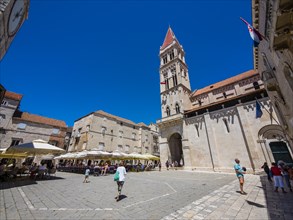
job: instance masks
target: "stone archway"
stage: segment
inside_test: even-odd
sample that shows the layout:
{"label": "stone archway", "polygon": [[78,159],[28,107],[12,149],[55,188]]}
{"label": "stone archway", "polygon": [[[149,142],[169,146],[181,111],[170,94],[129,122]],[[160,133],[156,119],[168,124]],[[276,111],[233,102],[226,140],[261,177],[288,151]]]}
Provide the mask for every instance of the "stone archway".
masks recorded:
{"label": "stone archway", "polygon": [[179,167],[180,166],[184,166],[184,161],[182,145],[182,138],[180,134],[176,133],[172,134],[168,141],[170,153],[171,155],[171,162],[173,162],[177,161]]}

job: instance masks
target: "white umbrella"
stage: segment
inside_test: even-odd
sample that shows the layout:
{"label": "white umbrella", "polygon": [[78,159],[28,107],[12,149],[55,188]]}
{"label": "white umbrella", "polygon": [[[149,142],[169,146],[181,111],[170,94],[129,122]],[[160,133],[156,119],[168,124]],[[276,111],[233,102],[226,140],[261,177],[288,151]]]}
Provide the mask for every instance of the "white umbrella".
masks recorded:
{"label": "white umbrella", "polygon": [[87,156],[88,158],[103,159],[107,159],[112,157],[112,153],[107,152],[103,151],[95,150],[91,150],[93,151],[89,151],[87,152]]}
{"label": "white umbrella", "polygon": [[61,153],[65,152],[65,150],[47,143],[46,141],[42,140],[34,140],[34,141],[27,143],[22,144],[14,146],[11,146],[7,148],[6,152],[13,153],[23,153],[33,155],[47,154],[51,153],[52,154]]}
{"label": "white umbrella", "polygon": [[145,156],[138,153],[132,152],[134,153],[130,153],[128,156],[132,159],[141,160],[145,160],[149,159]]}
{"label": "white umbrella", "polygon": [[125,159],[129,159],[129,154],[123,153],[117,150],[115,150],[112,154],[112,159],[119,159],[117,160]]}
{"label": "white umbrella", "polygon": [[147,158],[149,160],[160,160],[160,158],[156,156],[149,154],[144,154],[143,156]]}

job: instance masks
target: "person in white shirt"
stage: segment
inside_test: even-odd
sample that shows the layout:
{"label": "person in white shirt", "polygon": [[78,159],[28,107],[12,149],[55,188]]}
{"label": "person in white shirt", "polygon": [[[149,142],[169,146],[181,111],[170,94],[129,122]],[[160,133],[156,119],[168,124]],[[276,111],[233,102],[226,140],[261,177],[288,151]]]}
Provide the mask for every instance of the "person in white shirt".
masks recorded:
{"label": "person in white shirt", "polygon": [[118,190],[118,194],[116,198],[115,196],[117,202],[118,201],[119,201],[123,185],[124,185],[125,179],[125,175],[127,174],[126,171],[125,167],[123,166],[123,162],[120,162],[120,163],[116,171],[117,172],[119,172],[119,180],[117,182]]}

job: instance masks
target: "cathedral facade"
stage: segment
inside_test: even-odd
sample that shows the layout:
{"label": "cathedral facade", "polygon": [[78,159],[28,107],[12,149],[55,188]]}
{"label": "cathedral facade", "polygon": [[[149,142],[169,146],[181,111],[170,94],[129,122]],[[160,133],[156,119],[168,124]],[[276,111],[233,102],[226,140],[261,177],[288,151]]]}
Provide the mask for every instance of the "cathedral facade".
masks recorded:
{"label": "cathedral facade", "polygon": [[[265,161],[269,163],[285,158],[289,164],[292,157],[286,142],[273,135],[268,139],[268,134],[264,137],[262,132],[267,126],[279,123],[258,72],[251,70],[194,91],[191,90],[188,68],[185,61],[185,52],[169,26],[164,42],[160,48],[160,89],[162,118],[157,121],[160,131],[160,137],[159,141],[161,162],[165,164],[167,160],[172,163],[176,161],[183,169],[192,169],[223,172],[233,172],[234,159],[239,158],[242,164],[252,173],[259,171]],[[281,148],[285,150],[282,154],[276,150]]]}

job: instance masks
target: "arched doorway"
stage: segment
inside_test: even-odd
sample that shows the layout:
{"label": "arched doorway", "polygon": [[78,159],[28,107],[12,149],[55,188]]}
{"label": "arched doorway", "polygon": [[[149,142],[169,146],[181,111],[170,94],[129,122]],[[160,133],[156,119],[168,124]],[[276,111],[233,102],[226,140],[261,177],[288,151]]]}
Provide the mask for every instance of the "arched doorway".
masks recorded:
{"label": "arched doorway", "polygon": [[269,147],[271,151],[274,161],[277,162],[282,159],[284,161],[288,164],[292,165],[293,163],[292,157],[287,145],[286,140],[286,136],[281,126],[274,124],[270,124],[272,125],[267,125],[261,128],[258,133],[259,138],[263,139],[263,140],[267,139],[268,140],[274,140],[269,142]]}
{"label": "arched doorway", "polygon": [[180,134],[176,133],[174,133],[170,138],[168,142],[171,156],[171,161],[172,163],[176,161],[178,164],[178,166],[184,166],[184,160],[182,146],[182,138]]}

